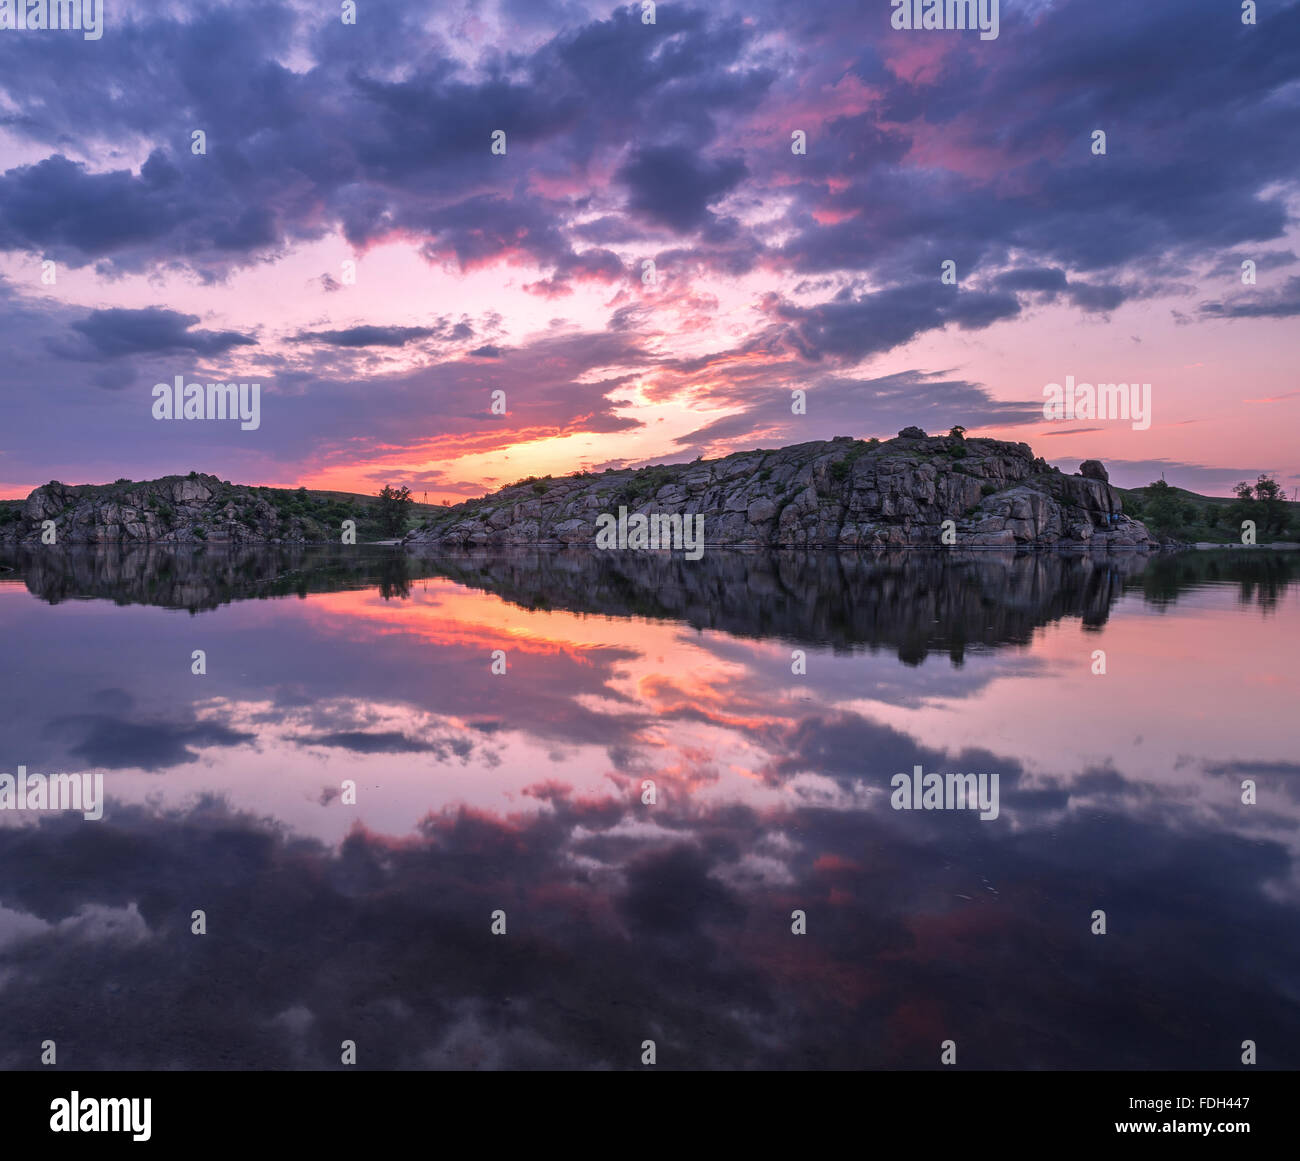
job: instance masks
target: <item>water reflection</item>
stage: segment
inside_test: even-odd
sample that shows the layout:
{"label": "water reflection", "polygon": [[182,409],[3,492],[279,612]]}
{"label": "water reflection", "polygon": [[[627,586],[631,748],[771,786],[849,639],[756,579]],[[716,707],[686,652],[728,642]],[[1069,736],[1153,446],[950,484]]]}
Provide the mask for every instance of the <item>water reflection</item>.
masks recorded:
{"label": "water reflection", "polygon": [[[69,1067],[333,1067],[342,1038],[358,1040],[361,1067],[639,1067],[641,1040],[656,1040],[661,1068],[937,1068],[939,1040],[956,1039],[964,1068],[1234,1067],[1242,1038],[1259,1040],[1261,1068],[1299,1064],[1295,764],[1290,646],[1300,622],[1293,557],[1268,553],[1139,557],[711,552],[702,560],[578,553],[435,556],[305,549],[234,553],[34,552],[0,558],[6,706],[0,770],[105,770],[110,802],[103,822],[0,813],[0,1065],[34,1068],[40,1040],[55,1037]],[[918,764],[931,771],[998,771],[1003,791],[1000,819],[889,809],[889,778]],[[211,934],[191,936],[189,913],[201,906]],[[1107,910],[1110,935],[1089,934],[1096,908]],[[807,912],[808,935],[791,935],[792,910]],[[508,913],[508,935],[490,935],[495,909]],[[1243,780],[1256,784],[1257,805],[1241,803]]]}

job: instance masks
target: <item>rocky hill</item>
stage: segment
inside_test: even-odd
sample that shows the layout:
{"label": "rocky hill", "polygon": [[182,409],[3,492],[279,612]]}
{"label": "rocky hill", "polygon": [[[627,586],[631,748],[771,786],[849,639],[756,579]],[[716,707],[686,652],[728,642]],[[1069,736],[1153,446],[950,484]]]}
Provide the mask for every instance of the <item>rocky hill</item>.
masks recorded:
{"label": "rocky hill", "polygon": [[41,543],[43,521],[52,520],[57,544],[108,544],[120,542],[190,544],[216,543],[231,544],[339,542],[343,519],[357,520],[358,541],[378,536],[368,505],[356,498],[353,502],[298,490],[236,485],[211,475],[192,473],[142,482],[122,480],[110,485],[68,485],[55,481],[35,489],[21,506],[9,505],[0,513],[0,543]]}
{"label": "rocky hill", "polygon": [[[1140,521],[1123,516],[1121,496],[1097,461],[1086,462],[1080,475],[1066,476],[1035,456],[1027,444],[957,436],[931,436],[909,427],[895,439],[862,441],[846,438],[736,454],[717,460],[523,481],[483,498],[444,508],[423,508],[428,520],[405,537],[407,546],[594,545],[599,516],[629,513],[703,516],[703,541],[709,546],[862,547],[941,546],[944,521],[952,520],[957,547],[1071,546],[1150,547],[1157,542]],[[0,543],[39,544],[44,521],[54,521],[57,544],[169,543],[178,544],[339,543],[343,519],[355,519],[359,543],[383,536],[366,499],[232,484],[210,475],[192,473],[153,481],[71,486],[53,481],[34,490],[24,503],[0,507]]]}
{"label": "rocky hill", "polygon": [[918,428],[905,428],[896,439],[861,441],[849,437],[731,455],[720,460],[523,481],[487,497],[442,510],[405,538],[408,545],[468,546],[541,544],[592,545],[599,515],[619,513],[704,515],[704,543],[715,546],[887,547],[940,545],[944,520],[954,521],[957,546],[1084,545],[1146,549],[1158,543],[1141,522],[1123,515],[1121,498],[1098,461],[1085,462],[1083,474],[1067,476],[1035,456],[1028,444],[959,436],[928,436]]}

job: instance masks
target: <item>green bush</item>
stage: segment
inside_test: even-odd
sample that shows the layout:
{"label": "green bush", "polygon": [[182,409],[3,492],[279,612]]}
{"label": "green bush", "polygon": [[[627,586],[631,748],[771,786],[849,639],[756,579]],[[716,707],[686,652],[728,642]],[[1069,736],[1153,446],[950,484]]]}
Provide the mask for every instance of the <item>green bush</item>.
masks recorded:
{"label": "green bush", "polygon": [[873,446],[878,445],[878,439],[869,442],[855,441],[851,448],[842,459],[835,462],[831,467],[832,478],[838,481],[842,481],[848,477],[851,472],[853,463],[870,451]]}
{"label": "green bush", "polygon": [[674,472],[662,466],[652,466],[642,470],[623,487],[622,494],[627,500],[633,500],[652,497],[666,484],[674,478]]}
{"label": "green bush", "polygon": [[1145,506],[1146,513],[1145,522],[1154,530],[1161,533],[1169,534],[1183,522],[1185,504],[1178,497],[1176,492],[1163,480],[1157,480],[1148,485]]}

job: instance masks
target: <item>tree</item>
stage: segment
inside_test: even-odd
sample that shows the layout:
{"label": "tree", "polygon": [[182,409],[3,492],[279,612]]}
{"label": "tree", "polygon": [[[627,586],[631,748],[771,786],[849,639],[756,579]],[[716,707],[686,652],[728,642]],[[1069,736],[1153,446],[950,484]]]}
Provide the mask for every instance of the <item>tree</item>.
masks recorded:
{"label": "tree", "polygon": [[1233,487],[1233,493],[1236,498],[1227,510],[1227,524],[1239,529],[1244,520],[1253,520],[1258,528],[1261,522],[1260,506],[1255,501],[1252,484],[1246,482],[1240,482]]}
{"label": "tree", "polygon": [[1283,491],[1278,481],[1262,473],[1258,478],[1254,489],[1256,499],[1263,511],[1263,527],[1266,532],[1283,532],[1286,525],[1286,503]]}
{"label": "tree", "polygon": [[381,527],[385,534],[393,537],[401,535],[405,529],[408,513],[413,503],[409,487],[404,486],[399,490],[387,484],[378,495],[377,517]]}
{"label": "tree", "polygon": [[1159,532],[1172,532],[1179,524],[1183,514],[1182,505],[1175,490],[1163,479],[1151,483],[1146,489],[1147,497],[1144,506],[1144,522]]}
{"label": "tree", "polygon": [[963,426],[955,425],[950,431],[949,435],[951,438],[960,440],[964,438],[966,430]]}

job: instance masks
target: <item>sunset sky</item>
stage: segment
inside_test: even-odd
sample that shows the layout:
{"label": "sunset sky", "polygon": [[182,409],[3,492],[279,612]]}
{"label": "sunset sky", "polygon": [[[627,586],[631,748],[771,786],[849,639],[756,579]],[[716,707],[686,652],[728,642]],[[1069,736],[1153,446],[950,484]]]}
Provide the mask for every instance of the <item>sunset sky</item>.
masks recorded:
{"label": "sunset sky", "polygon": [[[650,25],[635,6],[572,0],[472,0],[424,4],[358,0],[356,25],[343,24],[338,3],[106,3],[102,40],[67,31],[0,31],[0,496],[21,496],[43,482],[95,483],[200,470],[237,482],[374,491],[389,482],[455,502],[527,475],[688,460],[841,435],[889,437],[908,424],[1023,441],[1067,472],[1095,456],[1127,487],[1159,477],[1211,495],[1265,472],[1300,487],[1300,2],[1261,1],[1257,26],[1242,25],[1238,0],[1001,0],[999,33],[891,29],[888,0],[728,0],[660,4]],[[152,387],[180,375],[188,382],[260,381],[262,425],[152,419]],[[1153,422],[1143,431],[1122,420],[1046,422],[1042,389],[1065,379],[1151,383]],[[791,414],[793,388],[807,390],[807,415]],[[491,391],[505,391],[508,414],[491,415]],[[943,261],[956,262],[958,286],[940,282]],[[1256,262],[1257,284],[1242,285],[1244,260]]]}

